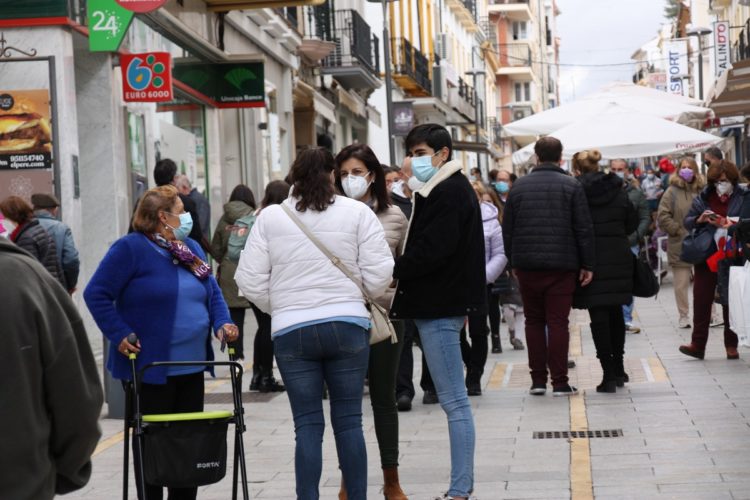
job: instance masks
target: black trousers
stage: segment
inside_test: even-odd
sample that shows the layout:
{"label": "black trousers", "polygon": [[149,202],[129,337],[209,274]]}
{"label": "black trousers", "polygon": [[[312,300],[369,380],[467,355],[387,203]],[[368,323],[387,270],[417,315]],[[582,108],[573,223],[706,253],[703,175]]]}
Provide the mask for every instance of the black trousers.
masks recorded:
{"label": "black trousers", "polygon": [[252,305],[252,309],[255,315],[258,326],[254,341],[253,366],[253,373],[259,372],[263,376],[270,376],[273,372],[273,344],[271,336],[271,316],[263,312],[254,305]]}
{"label": "black trousers", "polygon": [[[204,372],[168,377],[166,384],[152,384],[142,383],[140,394],[140,408],[142,414],[153,414],[198,412],[203,411],[204,403]],[[197,495],[197,488],[168,488],[168,500],[195,500]],[[163,500],[163,487],[146,484],[146,494],[148,500]],[[137,444],[133,439],[133,455],[136,462],[135,471],[137,480],[139,474]],[[144,448],[144,454],[148,451]]]}
{"label": "black trousers", "polygon": [[488,354],[488,338],[487,315],[470,315],[468,318],[469,336],[471,340],[470,345],[467,338],[466,326],[463,327],[460,333],[460,342],[462,357],[463,361],[467,368],[467,382],[479,382],[485,366]]}
{"label": "black trousers", "polygon": [[625,328],[623,312],[621,305],[607,306],[589,308],[590,325],[597,354],[605,374],[605,378],[623,375],[624,371],[623,361],[625,340]]}
{"label": "black trousers", "polygon": [[[415,394],[413,382],[413,368],[414,364],[412,347],[418,339],[419,333],[415,323],[411,320],[404,320],[404,334],[403,345],[398,372],[396,388],[396,396],[408,395],[412,399]],[[422,373],[420,385],[423,391],[436,393],[435,387],[430,374],[424,354],[422,354]]]}
{"label": "black trousers", "polygon": [[487,292],[488,304],[489,312],[488,312],[490,331],[493,339],[499,339],[500,333],[500,325],[501,317],[500,312],[499,295],[491,293],[491,289],[492,285],[489,285]]}
{"label": "black trousers", "polygon": [[238,327],[239,333],[237,340],[233,344],[235,348],[236,355],[238,359],[244,359],[244,325],[246,308],[229,308],[230,316],[233,323]]}

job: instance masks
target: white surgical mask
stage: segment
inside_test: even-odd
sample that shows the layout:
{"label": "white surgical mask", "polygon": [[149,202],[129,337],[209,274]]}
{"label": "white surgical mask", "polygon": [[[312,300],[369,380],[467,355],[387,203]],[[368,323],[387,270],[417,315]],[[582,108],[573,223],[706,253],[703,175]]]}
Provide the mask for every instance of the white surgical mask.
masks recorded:
{"label": "white surgical mask", "polygon": [[414,192],[418,191],[421,187],[423,187],[425,183],[420,181],[420,180],[413,176],[411,177],[410,177],[407,184],[409,188],[412,192]]}
{"label": "white surgical mask", "polygon": [[366,194],[371,182],[368,182],[366,176],[347,175],[341,182],[345,194],[350,198],[359,200]]}
{"label": "white surgical mask", "polygon": [[721,181],[716,184],[716,192],[721,196],[727,195],[732,193],[733,189],[733,185],[728,181]]}
{"label": "white surgical mask", "polygon": [[1,221],[3,226],[7,232],[9,234],[13,232],[16,229],[17,225],[8,219],[4,219]]}
{"label": "white surgical mask", "polygon": [[404,191],[404,181],[400,180],[399,181],[395,181],[392,183],[391,190],[392,193],[402,197],[406,197],[406,193]]}
{"label": "white surgical mask", "polygon": [[624,180],[625,178],[625,172],[619,171],[618,172],[614,172],[618,177]]}

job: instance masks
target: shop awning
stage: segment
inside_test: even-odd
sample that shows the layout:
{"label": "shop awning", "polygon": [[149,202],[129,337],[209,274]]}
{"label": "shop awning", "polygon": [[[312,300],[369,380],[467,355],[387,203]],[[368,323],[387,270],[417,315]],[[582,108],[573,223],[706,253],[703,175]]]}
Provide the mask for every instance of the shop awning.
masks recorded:
{"label": "shop awning", "polygon": [[750,115],[750,59],[733,63],[732,68],[723,72],[707,100],[708,106],[713,110],[716,117],[722,117],[742,115]]}
{"label": "shop awning", "polygon": [[274,8],[296,6],[315,6],[322,5],[327,0],[204,0],[209,10],[216,12],[225,12],[235,10],[242,10],[266,8]]}
{"label": "shop awning", "polygon": [[494,153],[489,149],[487,142],[461,141],[453,141],[453,149],[457,151],[463,151],[479,153],[484,154],[490,154]]}

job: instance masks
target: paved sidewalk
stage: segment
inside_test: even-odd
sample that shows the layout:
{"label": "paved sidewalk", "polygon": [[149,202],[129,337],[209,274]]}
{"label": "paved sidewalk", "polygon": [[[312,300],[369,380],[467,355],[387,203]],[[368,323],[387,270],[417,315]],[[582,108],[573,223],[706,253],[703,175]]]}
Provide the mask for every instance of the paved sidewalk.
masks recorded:
{"label": "paved sidewalk", "polygon": [[[676,347],[689,339],[690,330],[678,330],[672,288],[666,283],[657,299],[637,300],[636,311],[643,333],[627,336],[626,361],[631,383],[615,394],[597,394],[594,388],[601,378],[585,312],[574,312],[571,319],[571,356],[579,365],[571,371],[571,381],[584,391],[572,399],[528,396],[529,381],[526,351],[510,351],[505,324],[503,328],[504,354],[490,354],[484,380],[484,395],[472,398],[477,429],[475,495],[480,499],[580,499],[593,498],[750,499],[750,349],[740,348],[741,361],[726,361],[720,329],[712,329],[705,361],[694,360],[679,353]],[[287,396],[245,396],[253,400],[245,405],[247,429],[245,441],[251,498],[294,499],[294,434]],[[418,393],[412,412],[400,414],[401,463],[400,472],[404,489],[412,500],[431,499],[448,489],[449,459],[446,418],[438,405],[424,406]],[[121,498],[122,445],[121,420],[102,419],[104,436],[94,459],[94,473],[88,488],[64,498],[107,499]],[[382,482],[371,409],[366,398],[364,423],[369,456],[369,498],[380,498]],[[326,429],[321,499],[336,499],[340,480],[331,428]],[[231,499],[230,469],[224,481],[201,489],[199,499]],[[228,407],[229,381],[222,379],[208,383],[210,401],[225,402],[208,408]],[[622,430],[622,437],[586,437],[586,431]],[[584,431],[581,437],[554,436],[555,431]],[[535,439],[534,432],[550,432],[549,438]]]}

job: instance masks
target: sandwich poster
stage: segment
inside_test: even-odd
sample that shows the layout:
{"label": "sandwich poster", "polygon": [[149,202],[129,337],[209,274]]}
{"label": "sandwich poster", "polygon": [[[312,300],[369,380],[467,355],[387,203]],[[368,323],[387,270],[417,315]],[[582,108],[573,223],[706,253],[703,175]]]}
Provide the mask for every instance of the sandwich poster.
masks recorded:
{"label": "sandwich poster", "polygon": [[52,136],[50,120],[50,101],[49,90],[38,90],[0,91],[0,171],[18,171],[44,169],[51,169],[53,165],[52,160]]}

